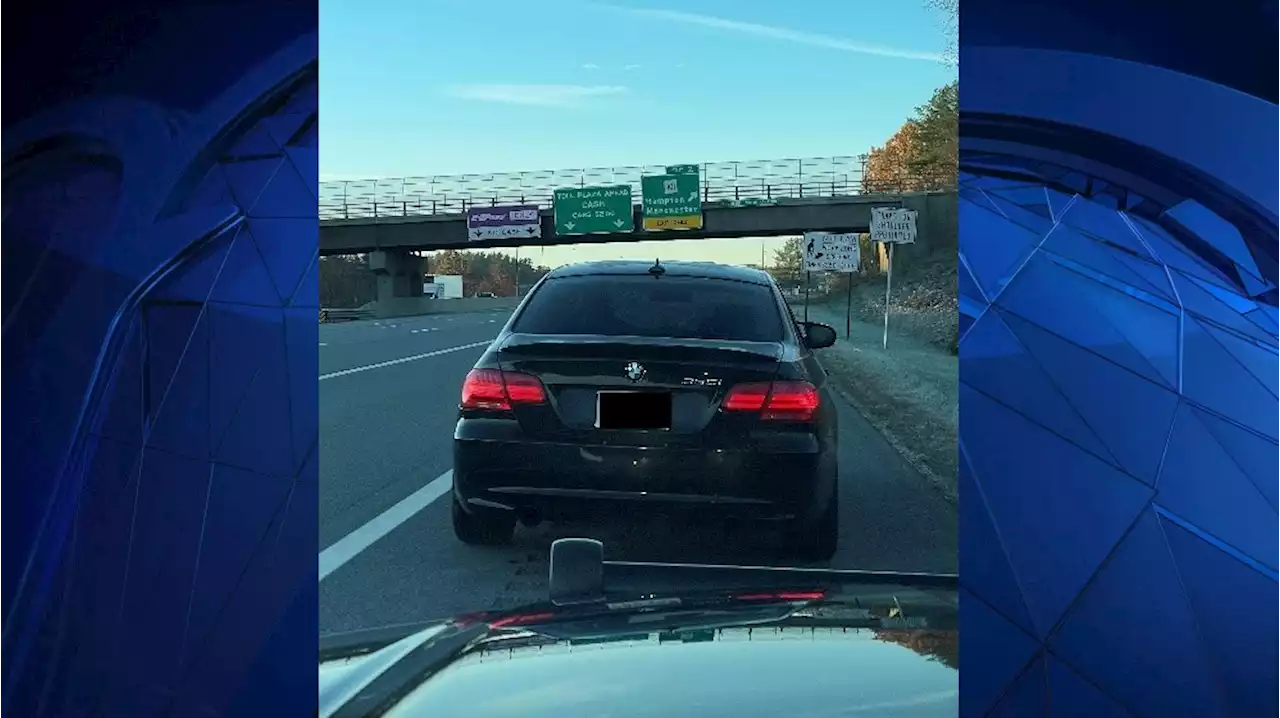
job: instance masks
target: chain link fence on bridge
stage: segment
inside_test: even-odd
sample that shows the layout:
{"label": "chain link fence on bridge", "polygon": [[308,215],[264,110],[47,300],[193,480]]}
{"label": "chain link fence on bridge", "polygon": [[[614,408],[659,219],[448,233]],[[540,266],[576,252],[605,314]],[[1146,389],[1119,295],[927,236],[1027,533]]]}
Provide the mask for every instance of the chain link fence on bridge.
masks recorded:
{"label": "chain link fence on bridge", "polygon": [[[665,165],[641,166],[321,182],[318,213],[321,219],[343,219],[417,216],[465,213],[469,208],[500,205],[531,204],[550,210],[555,189],[626,184],[632,186],[633,202],[639,203],[641,177],[665,173]],[[750,205],[795,198],[845,196],[874,193],[895,193],[955,187],[955,177],[904,176],[866,178],[866,156],[838,156],[834,157],[706,163],[699,165],[703,202]]]}

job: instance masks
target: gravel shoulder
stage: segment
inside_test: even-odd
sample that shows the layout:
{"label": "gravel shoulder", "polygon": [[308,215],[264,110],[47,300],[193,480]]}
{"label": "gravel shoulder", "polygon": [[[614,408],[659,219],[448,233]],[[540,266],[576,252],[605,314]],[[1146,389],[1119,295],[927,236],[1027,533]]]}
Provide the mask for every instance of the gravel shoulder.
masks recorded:
{"label": "gravel shoulder", "polygon": [[[867,309],[855,290],[855,307],[846,338],[845,301],[835,300],[829,304],[809,304],[808,319],[832,325],[840,335],[836,344],[818,353],[836,388],[858,409],[886,440],[950,502],[955,503],[957,492],[958,358],[946,348],[945,333],[936,328],[949,320],[945,311],[905,312],[896,317],[891,311],[888,348],[883,347],[883,324],[866,321]],[[798,319],[803,312],[803,299],[793,304]],[[949,321],[956,321],[951,309]]]}

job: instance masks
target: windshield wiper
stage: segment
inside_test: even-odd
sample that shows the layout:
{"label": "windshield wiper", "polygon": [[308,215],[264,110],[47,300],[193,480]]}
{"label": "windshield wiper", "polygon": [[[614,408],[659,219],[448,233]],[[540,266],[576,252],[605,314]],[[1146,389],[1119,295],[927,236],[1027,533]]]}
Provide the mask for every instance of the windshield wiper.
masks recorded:
{"label": "windshield wiper", "polygon": [[554,541],[551,548],[550,577],[550,599],[556,606],[598,603],[604,600],[606,589],[614,591],[626,588],[651,594],[681,593],[681,587],[696,585],[713,587],[717,590],[783,590],[804,587],[817,588],[855,586],[899,587],[953,594],[958,590],[958,575],[952,574],[889,572],[811,568],[603,561],[603,544],[591,539],[567,538]]}
{"label": "windshield wiper", "polygon": [[383,714],[394,706],[423,681],[446,666],[476,643],[492,635],[495,629],[485,622],[463,626],[452,624],[393,664],[366,685],[354,696],[331,714],[331,718],[372,718]]}
{"label": "windshield wiper", "polygon": [[522,626],[527,630],[546,636],[565,639],[582,639],[616,634],[621,630],[637,633],[653,633],[671,630],[704,630],[772,623],[782,620],[806,605],[802,603],[786,603],[763,606],[678,607],[652,611],[621,610],[606,612],[592,612],[585,615],[567,615],[557,620]]}
{"label": "windshield wiper", "polygon": [[435,627],[442,627],[452,620],[446,619],[392,625],[341,633],[321,635],[319,639],[319,662],[323,663],[357,657],[378,651],[410,636]]}

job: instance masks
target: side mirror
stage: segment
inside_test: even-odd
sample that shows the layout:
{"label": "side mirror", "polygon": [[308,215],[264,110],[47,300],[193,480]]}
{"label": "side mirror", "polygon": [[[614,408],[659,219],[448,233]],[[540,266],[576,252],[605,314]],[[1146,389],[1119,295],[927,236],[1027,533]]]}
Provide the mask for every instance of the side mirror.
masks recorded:
{"label": "side mirror", "polygon": [[806,346],[812,349],[818,349],[830,347],[837,341],[837,333],[833,328],[824,324],[813,322],[803,322],[802,326],[804,330]]}

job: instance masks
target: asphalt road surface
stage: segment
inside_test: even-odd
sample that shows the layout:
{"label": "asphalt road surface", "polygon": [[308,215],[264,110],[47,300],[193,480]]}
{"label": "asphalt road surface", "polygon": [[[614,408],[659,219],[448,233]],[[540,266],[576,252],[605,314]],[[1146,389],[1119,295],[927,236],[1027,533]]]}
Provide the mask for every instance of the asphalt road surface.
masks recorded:
{"label": "asphalt road surface", "polygon": [[[322,325],[320,329],[320,634],[440,618],[471,611],[513,607],[545,599],[549,548],[554,539],[573,534],[604,540],[607,559],[778,565],[787,563],[770,532],[756,529],[729,531],[652,523],[628,527],[586,524],[519,528],[512,547],[466,547],[453,537],[449,513],[451,441],[462,378],[508,317],[505,311]],[[955,572],[958,534],[955,509],[931,489],[851,406],[839,405],[841,441],[841,545],[829,566],[848,569]]]}

